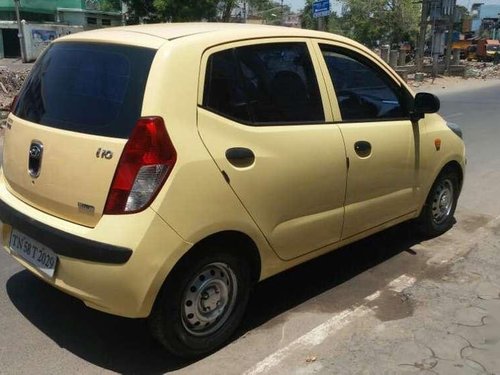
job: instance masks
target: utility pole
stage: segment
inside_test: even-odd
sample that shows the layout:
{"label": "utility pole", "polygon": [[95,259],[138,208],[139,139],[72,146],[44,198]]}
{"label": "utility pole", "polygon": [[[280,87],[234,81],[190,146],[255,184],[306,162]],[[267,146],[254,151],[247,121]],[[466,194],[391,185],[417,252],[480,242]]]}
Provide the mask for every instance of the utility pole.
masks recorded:
{"label": "utility pole", "polygon": [[445,65],[445,71],[447,75],[450,75],[450,69],[452,49],[452,43],[454,27],[455,20],[456,14],[456,0],[453,0],[452,4],[452,8],[450,11],[449,17],[448,32],[448,36],[446,48]]}
{"label": "utility pole", "polygon": [[19,39],[20,47],[22,62],[26,63],[27,62],[26,49],[24,38],[23,25],[21,21],[19,8],[20,2],[20,0],[14,0],[15,9],[18,27],[18,37]]}
{"label": "utility pole", "polygon": [[280,10],[281,16],[281,20],[280,25],[283,25],[284,23],[284,7],[283,0],[281,0]]}
{"label": "utility pole", "polygon": [[437,11],[438,7],[438,4],[441,5],[441,11],[442,9],[443,0],[438,1],[434,0],[431,4],[431,17],[432,25],[431,23],[432,43],[431,53],[432,57],[432,75],[433,81],[437,77],[438,71],[439,56],[444,51],[441,51],[441,47],[443,42],[444,29],[440,23],[438,26],[438,15]]}
{"label": "utility pole", "polygon": [[125,4],[123,0],[120,0],[121,16],[121,20],[122,26],[125,26],[126,24],[126,15],[127,9]]}
{"label": "utility pole", "polygon": [[416,54],[416,58],[417,72],[422,72],[423,68],[423,63],[425,44],[425,40],[427,28],[427,17],[429,12],[430,0],[422,0],[422,10],[420,24],[420,29],[419,33],[417,49]]}
{"label": "utility pole", "polygon": [[319,17],[318,20],[318,30],[321,31],[325,31],[325,24],[324,17]]}

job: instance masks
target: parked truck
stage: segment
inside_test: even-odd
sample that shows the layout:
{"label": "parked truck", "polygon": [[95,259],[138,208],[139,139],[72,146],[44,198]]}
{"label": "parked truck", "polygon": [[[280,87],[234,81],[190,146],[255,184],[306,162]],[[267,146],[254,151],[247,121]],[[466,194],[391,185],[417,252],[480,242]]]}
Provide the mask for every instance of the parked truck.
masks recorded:
{"label": "parked truck", "polygon": [[496,54],[500,54],[500,44],[499,40],[491,39],[479,39],[476,44],[471,45],[468,49],[467,61],[475,60],[480,61],[493,61]]}
{"label": "parked truck", "polygon": [[452,51],[457,49],[460,50],[460,58],[464,60],[467,56],[467,54],[468,48],[472,45],[473,41],[472,39],[461,39],[463,40],[458,40],[453,42],[452,45]]}

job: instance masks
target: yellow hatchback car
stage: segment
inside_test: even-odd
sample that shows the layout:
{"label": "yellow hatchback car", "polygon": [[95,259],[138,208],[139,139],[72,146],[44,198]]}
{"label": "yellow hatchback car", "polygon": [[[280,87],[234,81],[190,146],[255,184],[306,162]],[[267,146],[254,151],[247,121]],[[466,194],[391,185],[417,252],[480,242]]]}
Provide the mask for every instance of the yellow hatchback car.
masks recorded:
{"label": "yellow hatchback car", "polygon": [[436,236],[450,228],[463,180],[465,157],[461,131],[438,116],[439,99],[428,93],[414,95],[402,79],[374,53],[352,40],[322,32],[267,26],[202,23],[144,25],[83,32],[58,39],[40,56],[14,104],[6,126],[0,192],[0,218],[3,223],[3,246],[17,261],[46,282],[82,300],[89,307],[120,316],[149,317],[152,333],[169,351],[179,356],[193,357],[209,353],[228,341],[241,320],[254,283],[315,257],[406,220],[414,219],[425,235]]}

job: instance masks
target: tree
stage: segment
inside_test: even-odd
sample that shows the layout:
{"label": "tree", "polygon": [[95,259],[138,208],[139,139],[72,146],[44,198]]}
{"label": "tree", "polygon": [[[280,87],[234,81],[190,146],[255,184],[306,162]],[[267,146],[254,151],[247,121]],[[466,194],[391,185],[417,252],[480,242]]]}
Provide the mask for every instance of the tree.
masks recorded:
{"label": "tree", "polygon": [[[267,0],[124,0],[129,9],[127,16],[127,22],[130,24],[138,23],[146,21],[151,22],[168,21],[175,22],[198,21],[205,20],[214,21],[231,22],[235,9],[239,8],[248,7],[260,11],[280,7],[280,3],[275,1]],[[283,11],[289,11],[289,7],[285,5]],[[269,15],[262,13],[265,19]],[[113,2],[117,0],[103,0]]]}
{"label": "tree", "polygon": [[318,29],[318,24],[317,19],[313,18],[312,12],[312,8],[313,0],[307,0],[302,13],[302,17],[301,24],[302,28],[316,30]]}
{"label": "tree", "polygon": [[140,23],[144,21],[153,22],[159,21],[157,12],[152,0],[126,0],[124,1],[128,8],[127,17],[127,24],[136,24]]}
{"label": "tree", "polygon": [[[380,44],[394,44],[403,41],[407,41],[414,42],[418,31],[418,25],[421,5],[412,0],[342,0],[343,6],[343,13],[339,17],[335,12],[325,19],[326,29],[331,32],[347,36],[371,47]],[[318,29],[318,21],[312,17],[312,6],[313,0],[307,0],[303,13],[302,24],[303,28]]]}
{"label": "tree", "polygon": [[154,0],[153,5],[163,20],[174,22],[200,21],[203,20],[215,20],[216,15],[218,0]]}
{"label": "tree", "polygon": [[120,11],[121,9],[121,1],[119,0],[101,0],[100,5],[100,10],[105,11]]}
{"label": "tree", "polygon": [[348,36],[361,42],[369,46],[373,46],[382,43],[394,44],[403,41],[409,41],[414,42],[418,29],[418,25],[421,6],[412,0],[373,0],[369,1],[361,0],[343,0],[344,5],[343,24],[350,27],[344,30]]}
{"label": "tree", "polygon": [[229,22],[231,18],[231,15],[233,10],[237,4],[238,0],[227,0],[225,1],[221,1],[219,5],[220,5],[221,9],[220,13],[221,15],[221,20],[224,22]]}
{"label": "tree", "polygon": [[[332,12],[329,17],[325,17],[325,29],[329,32],[342,35],[347,35],[348,32],[343,17],[339,16],[336,12]],[[312,29],[316,30],[319,29],[318,18],[313,17],[312,9],[312,5],[315,0],[306,0],[306,3],[302,13],[302,28]]]}
{"label": "tree", "polygon": [[284,4],[282,5],[280,1],[264,0],[225,0],[219,2],[219,8],[220,20],[223,22],[230,22],[234,16],[234,11],[239,8],[241,11],[245,10],[247,15],[257,14],[262,17],[267,24],[281,24],[282,16],[290,12],[290,6]]}
{"label": "tree", "polygon": [[455,10],[456,14],[456,21],[458,21],[458,26],[456,23],[454,26],[455,30],[465,33],[471,32],[471,17],[469,12],[467,8],[464,6],[457,5]]}

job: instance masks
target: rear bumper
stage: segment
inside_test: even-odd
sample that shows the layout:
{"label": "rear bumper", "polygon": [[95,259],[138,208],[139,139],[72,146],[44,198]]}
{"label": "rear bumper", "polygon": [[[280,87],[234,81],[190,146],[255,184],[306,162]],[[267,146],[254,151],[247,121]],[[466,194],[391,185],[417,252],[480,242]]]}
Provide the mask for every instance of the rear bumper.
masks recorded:
{"label": "rear bumper", "polygon": [[102,263],[119,264],[126,263],[132,254],[132,250],[124,247],[116,246],[79,237],[54,228],[37,221],[32,218],[25,215],[14,209],[0,199],[0,221],[15,228],[22,228],[23,232],[32,238],[37,239],[45,245],[55,250],[56,254],[68,257]]}
{"label": "rear bumper", "polygon": [[[9,192],[0,173],[0,218],[3,222],[2,235],[2,243],[5,250],[17,261],[31,272],[53,286],[80,299],[89,307],[112,314],[133,318],[148,317],[157,294],[169,272],[191,245],[182,240],[151,208],[137,214],[125,215],[102,216],[95,228],[89,228],[54,217],[27,205]],[[10,235],[13,227],[50,248],[58,255],[58,262],[54,277],[51,278],[12,252],[9,247]]]}

